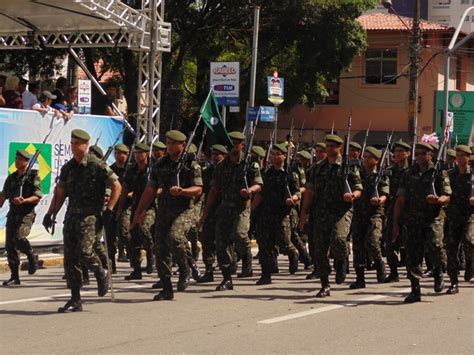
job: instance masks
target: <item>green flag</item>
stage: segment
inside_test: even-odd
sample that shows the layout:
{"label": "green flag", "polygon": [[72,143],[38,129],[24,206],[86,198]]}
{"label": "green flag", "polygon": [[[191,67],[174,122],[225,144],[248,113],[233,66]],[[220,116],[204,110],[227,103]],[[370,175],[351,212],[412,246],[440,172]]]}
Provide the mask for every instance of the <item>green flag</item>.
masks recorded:
{"label": "green flag", "polygon": [[208,132],[211,136],[212,144],[222,144],[231,147],[233,146],[232,142],[229,137],[226,129],[223,124],[220,114],[217,101],[214,94],[213,90],[211,89],[207,98],[200,110],[201,115],[203,120],[208,128]]}

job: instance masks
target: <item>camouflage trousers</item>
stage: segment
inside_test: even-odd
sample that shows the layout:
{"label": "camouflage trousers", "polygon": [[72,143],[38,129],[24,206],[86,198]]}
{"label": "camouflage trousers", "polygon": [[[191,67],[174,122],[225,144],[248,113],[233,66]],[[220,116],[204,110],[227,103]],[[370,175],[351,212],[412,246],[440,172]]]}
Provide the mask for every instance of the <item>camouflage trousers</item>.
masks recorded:
{"label": "camouflage trousers", "polygon": [[10,214],[7,216],[5,249],[7,253],[8,264],[11,270],[18,270],[20,263],[19,251],[20,252],[28,255],[33,253],[30,243],[27,238],[30,233],[32,225],[34,222],[36,214],[32,212],[26,215],[16,215]]}
{"label": "camouflage trousers", "polygon": [[131,206],[122,212],[122,214],[119,218],[116,224],[116,240],[117,246],[119,250],[127,250],[129,253],[130,249],[131,235],[129,230],[131,221]]}
{"label": "camouflage trousers", "polygon": [[366,254],[374,261],[382,260],[381,246],[380,241],[382,237],[383,220],[381,216],[371,216],[369,220],[353,221],[353,246],[354,268],[366,268]]}
{"label": "camouflage trousers", "polygon": [[155,246],[158,274],[161,279],[172,277],[172,261],[174,260],[177,264],[181,273],[189,271],[189,257],[191,252],[187,238],[187,235],[194,220],[194,210],[191,208],[176,211],[168,208],[163,208],[159,205],[158,209],[155,233]]}
{"label": "camouflage trousers", "polygon": [[339,216],[331,216],[327,218],[320,218],[323,216],[315,216],[313,234],[314,246],[315,262],[317,269],[322,277],[330,274],[331,270],[329,259],[329,250],[336,261],[344,261],[348,255],[347,240],[347,235],[349,234],[352,217],[352,210],[350,210]]}
{"label": "camouflage trousers", "polygon": [[268,270],[270,269],[274,259],[276,257],[275,252],[279,250],[288,255],[296,253],[297,249],[293,244],[291,240],[291,229],[290,216],[288,215],[281,216],[270,214],[264,214],[259,221],[256,232],[257,241],[259,249],[259,257],[262,268]]}
{"label": "camouflage trousers", "polygon": [[82,287],[82,273],[81,264],[91,271],[95,273],[102,270],[102,264],[95,250],[98,243],[97,232],[102,226],[100,214],[87,215],[75,214],[67,214],[65,219],[63,228],[64,250],[64,266],[67,283],[68,288]]}
{"label": "camouflage trousers", "polygon": [[386,257],[388,265],[392,268],[397,268],[399,261],[397,253],[400,249],[404,249],[405,245],[406,233],[407,233],[405,224],[403,222],[400,226],[400,232],[396,242],[392,242],[392,238],[393,220],[389,214],[388,219],[383,231],[384,249],[384,253]]}
{"label": "camouflage trousers", "polygon": [[197,223],[199,219],[201,212],[202,206],[202,202],[200,201],[194,205],[193,209],[192,224],[187,236],[188,241],[191,243],[192,251],[191,255],[190,256],[193,262],[194,260],[194,252],[196,255],[196,259],[197,261],[198,253],[197,246],[197,242],[199,238],[199,231],[197,227]]}
{"label": "camouflage trousers", "polygon": [[245,255],[251,248],[251,243],[248,234],[250,226],[250,208],[238,209],[232,206],[220,205],[219,209],[216,212],[216,222],[215,226],[216,244],[217,258],[220,268],[226,268],[231,266],[234,260],[234,247],[240,255]]}
{"label": "camouflage trousers", "polygon": [[[142,259],[141,252],[142,246],[144,250],[145,249],[148,256],[152,256],[154,253],[154,244],[153,229],[155,225],[156,215],[155,208],[150,208],[145,212],[145,216],[141,224],[136,226],[131,232],[130,249],[130,264],[132,268],[140,268],[141,263]],[[132,211],[132,219],[134,214],[134,211]]]}
{"label": "camouflage trousers", "polygon": [[446,229],[445,240],[447,251],[447,270],[449,275],[458,275],[460,261],[459,260],[459,251],[461,247],[464,249],[466,264],[474,262],[474,215],[471,214],[466,221],[466,219],[447,218],[446,223]]}
{"label": "camouflage trousers", "polygon": [[299,253],[300,253],[300,255],[304,252],[306,252],[306,241],[303,234],[299,233],[298,229],[299,217],[296,208],[292,208],[289,215],[291,234],[291,242]]}
{"label": "camouflage trousers", "polygon": [[410,221],[406,223],[406,265],[408,274],[408,278],[421,278],[422,274],[422,264],[425,253],[427,254],[434,268],[442,269],[443,261],[445,258],[445,251],[443,243],[443,239],[444,235],[443,231],[444,223],[444,218],[438,217],[428,224],[423,224],[418,221]]}
{"label": "camouflage trousers", "polygon": [[206,266],[211,266],[214,264],[216,257],[216,240],[215,227],[216,223],[215,210],[214,208],[212,212],[211,210],[205,222],[202,227],[202,231],[200,235],[200,240],[202,247],[202,255],[203,261]]}

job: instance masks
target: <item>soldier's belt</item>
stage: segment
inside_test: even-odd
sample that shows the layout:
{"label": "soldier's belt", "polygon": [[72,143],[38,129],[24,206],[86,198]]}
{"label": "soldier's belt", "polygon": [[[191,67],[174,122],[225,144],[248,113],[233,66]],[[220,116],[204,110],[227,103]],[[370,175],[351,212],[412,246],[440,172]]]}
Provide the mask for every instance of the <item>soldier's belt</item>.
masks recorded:
{"label": "soldier's belt", "polygon": [[85,207],[87,208],[71,207],[73,208],[68,208],[66,214],[72,214],[91,215],[100,214],[102,210],[102,208],[100,207]]}

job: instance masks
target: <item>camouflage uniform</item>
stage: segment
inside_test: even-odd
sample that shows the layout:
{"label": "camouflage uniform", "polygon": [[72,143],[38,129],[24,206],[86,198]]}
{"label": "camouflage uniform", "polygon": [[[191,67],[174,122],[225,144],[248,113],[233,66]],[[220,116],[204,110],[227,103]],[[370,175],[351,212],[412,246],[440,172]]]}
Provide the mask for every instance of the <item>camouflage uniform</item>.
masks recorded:
{"label": "camouflage uniform", "polygon": [[[422,263],[425,251],[427,252],[434,267],[441,273],[443,256],[445,253],[443,246],[443,230],[445,215],[444,207],[427,203],[426,198],[431,187],[434,164],[430,162],[427,170],[422,172],[419,166],[417,165],[405,172],[400,181],[397,196],[404,196],[406,200],[404,212],[404,218],[406,226],[406,242],[407,264],[408,277],[412,280],[421,278],[422,273]],[[443,171],[437,175],[435,181],[436,190],[438,195],[451,195],[451,189],[447,172]]]}
{"label": "camouflage uniform", "polygon": [[468,274],[470,269],[472,274],[472,268],[474,260],[474,207],[469,205],[469,200],[471,192],[471,182],[472,168],[468,166],[466,173],[462,174],[457,167],[451,170],[449,175],[452,192],[450,203],[447,208],[446,230],[445,241],[447,248],[447,253],[448,261],[447,268],[452,284],[457,283],[457,276],[459,268],[459,248],[463,245],[466,261],[466,274]]}
{"label": "camouflage uniform", "polygon": [[[202,247],[202,255],[203,261],[206,267],[206,270],[211,269],[215,261],[216,255],[216,249],[215,226],[216,220],[215,216],[216,212],[219,207],[220,203],[220,199],[218,198],[213,207],[209,210],[207,218],[204,223],[202,227],[202,232],[200,236],[200,239]],[[203,190],[205,201],[205,203],[209,192],[213,174],[215,170],[215,166],[211,164],[203,170],[202,174],[203,182]]]}
{"label": "camouflage uniform", "polygon": [[[157,218],[155,233],[155,239],[157,254],[157,264],[159,277],[163,280],[171,278],[172,272],[172,258],[177,262],[180,272],[180,277],[189,275],[188,257],[191,253],[187,238],[187,234],[194,220],[194,199],[182,196],[174,197],[170,195],[169,189],[176,185],[176,175],[178,162],[171,160],[170,155],[166,155],[158,161],[154,167],[149,178],[148,185],[155,189],[162,188],[163,190],[158,199]],[[201,168],[196,161],[192,161],[189,168],[183,169],[180,174],[180,184],[182,188],[187,188],[193,186],[202,186]]]}
{"label": "camouflage uniform", "polygon": [[[20,262],[18,251],[22,252],[28,256],[29,263],[35,263],[33,252],[32,248],[27,238],[30,232],[36,216],[34,211],[36,204],[28,204],[16,205],[10,202],[10,208],[7,215],[6,228],[6,236],[5,247],[7,254],[7,258],[9,267],[13,276],[18,277]],[[0,193],[5,199],[12,199],[20,196],[20,191],[21,181],[23,176],[19,176],[18,170],[6,178],[3,189]],[[32,170],[29,176],[23,185],[22,196],[26,198],[33,196],[42,197],[40,178],[37,171]]]}
{"label": "camouflage uniform", "polygon": [[[345,178],[343,172],[343,160],[340,155],[334,164],[330,165],[327,159],[321,161],[311,168],[306,188],[314,193],[314,199],[311,213],[313,225],[313,233],[316,265],[323,283],[328,283],[327,278],[331,270],[329,262],[329,248],[335,260],[336,266],[342,269],[346,267],[346,259],[348,252],[347,239],[350,229],[353,211],[352,203],[346,203],[343,199]],[[348,178],[352,191],[358,190],[362,190],[362,186],[358,170],[351,170]]]}
{"label": "camouflage uniform", "polygon": [[64,265],[68,288],[76,288],[82,286],[80,263],[96,274],[103,272],[102,264],[93,247],[97,242],[97,231],[102,227],[101,214],[103,208],[106,185],[115,182],[118,178],[106,164],[91,154],[86,154],[79,164],[75,159],[71,159],[62,167],[58,185],[65,190],[65,194],[68,198],[68,204],[63,228],[64,248]]}
{"label": "camouflage uniform", "polygon": [[[216,212],[216,247],[218,262],[221,268],[230,268],[234,262],[234,246],[239,254],[243,256],[243,261],[250,267],[249,271],[251,272],[251,244],[248,234],[250,223],[250,200],[242,198],[239,191],[244,187],[244,168],[245,164],[242,152],[238,163],[233,163],[228,156],[216,167],[211,185],[215,187],[221,199],[220,205]],[[258,163],[253,162],[247,172],[247,178],[249,187],[257,184],[263,184]]]}

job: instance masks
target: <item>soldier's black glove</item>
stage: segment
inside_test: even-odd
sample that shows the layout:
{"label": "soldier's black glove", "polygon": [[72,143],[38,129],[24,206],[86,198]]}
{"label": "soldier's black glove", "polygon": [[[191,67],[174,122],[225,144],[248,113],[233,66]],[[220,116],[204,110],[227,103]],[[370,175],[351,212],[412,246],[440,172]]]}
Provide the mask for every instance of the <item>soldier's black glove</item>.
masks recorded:
{"label": "soldier's black glove", "polygon": [[104,226],[110,225],[114,219],[114,211],[108,208],[103,212],[102,217],[102,221]]}
{"label": "soldier's black glove", "polygon": [[48,230],[53,227],[54,221],[53,223],[52,216],[48,213],[44,216],[42,224],[45,228],[49,234],[50,231]]}

